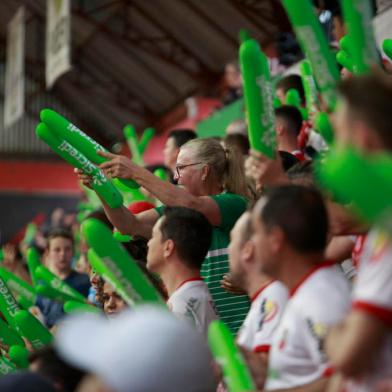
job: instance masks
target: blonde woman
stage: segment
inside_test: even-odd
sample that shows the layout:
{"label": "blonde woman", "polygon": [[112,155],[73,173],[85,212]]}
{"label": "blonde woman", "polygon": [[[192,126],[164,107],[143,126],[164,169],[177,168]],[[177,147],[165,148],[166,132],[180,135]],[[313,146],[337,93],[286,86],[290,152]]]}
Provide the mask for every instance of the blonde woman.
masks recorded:
{"label": "blonde woman", "polygon": [[[228,255],[229,234],[236,221],[246,209],[249,196],[241,159],[230,149],[224,149],[216,139],[195,139],[188,142],[181,147],[177,160],[174,178],[178,180],[178,186],[162,181],[142,167],[136,165],[127,157],[107,153],[100,154],[110,160],[100,165],[107,176],[134,180],[149,191],[166,206],[182,206],[194,209],[203,213],[214,227],[211,246],[201,269],[201,275],[209,289],[220,317],[228,325],[232,332],[236,333],[243,321],[249,309],[248,297],[239,295],[233,295],[224,290],[221,286],[223,275],[229,272]],[[112,223],[122,234],[140,235],[150,239],[153,226],[162,214],[162,207],[147,211],[134,215],[124,207],[111,209],[103,202],[105,212]],[[87,186],[90,178],[79,172],[79,177]],[[184,227],[184,230],[192,230],[192,227]]]}

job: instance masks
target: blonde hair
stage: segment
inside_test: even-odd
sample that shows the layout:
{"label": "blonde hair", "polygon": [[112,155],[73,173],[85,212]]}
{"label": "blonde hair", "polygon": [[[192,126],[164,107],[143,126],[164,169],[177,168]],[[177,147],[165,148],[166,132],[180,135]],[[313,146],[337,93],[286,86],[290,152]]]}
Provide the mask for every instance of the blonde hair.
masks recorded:
{"label": "blonde hair", "polygon": [[243,163],[242,156],[229,147],[225,148],[222,146],[218,140],[211,138],[204,138],[202,139],[194,139],[189,141],[182,146],[181,149],[188,149],[192,151],[196,160],[209,166],[214,178],[219,181],[225,191],[243,196],[248,199],[251,197],[247,186]]}

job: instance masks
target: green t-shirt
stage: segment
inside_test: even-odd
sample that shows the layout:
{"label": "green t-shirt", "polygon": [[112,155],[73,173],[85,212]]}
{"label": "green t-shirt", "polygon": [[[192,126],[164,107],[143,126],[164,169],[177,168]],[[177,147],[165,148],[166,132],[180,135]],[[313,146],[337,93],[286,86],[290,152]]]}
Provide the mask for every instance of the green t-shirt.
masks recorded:
{"label": "green t-shirt", "polygon": [[[228,251],[228,247],[230,240],[230,232],[236,221],[246,209],[247,203],[246,199],[238,195],[230,193],[224,193],[210,197],[219,205],[221,216],[221,226],[213,228],[212,241],[208,252],[201,268],[201,275],[208,287],[215,304],[219,317],[230,329],[233,334],[236,334],[243,322],[249,310],[249,298],[244,295],[232,295],[222,288],[220,283],[223,278],[223,275],[229,272]],[[163,207],[159,207],[156,210],[161,216]]]}

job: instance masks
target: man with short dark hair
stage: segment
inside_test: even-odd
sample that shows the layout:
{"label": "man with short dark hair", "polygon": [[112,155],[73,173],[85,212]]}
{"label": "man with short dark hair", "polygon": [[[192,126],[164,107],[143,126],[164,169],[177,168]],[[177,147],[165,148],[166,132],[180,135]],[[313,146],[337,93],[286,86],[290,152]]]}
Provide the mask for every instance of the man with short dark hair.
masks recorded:
{"label": "man with short dark hair", "polygon": [[349,307],[349,288],[348,283],[339,269],[330,263],[322,262],[327,239],[328,223],[327,213],[321,195],[314,189],[293,185],[288,185],[270,189],[259,201],[254,209],[252,218],[254,230],[253,240],[255,244],[257,259],[263,272],[280,281],[289,289],[290,296],[281,320],[274,335],[269,356],[268,374],[265,386],[265,390],[294,391],[323,391],[328,381],[327,377],[331,374],[331,369],[324,351],[324,339],[328,329],[343,319]]}
{"label": "man with short dark hair", "polygon": [[163,151],[164,157],[164,165],[171,169],[172,172],[175,173],[175,167],[180,147],[189,141],[197,137],[196,133],[190,129],[175,129],[170,132],[166,141],[165,147]]}
{"label": "man with short dark hair", "polygon": [[[74,241],[72,234],[68,231],[64,229],[55,229],[49,234],[48,238],[47,249],[45,251],[48,269],[67,284],[78,291],[87,298],[90,286],[90,282],[89,278],[86,274],[82,274],[72,269],[72,264]],[[55,325],[64,314],[62,304],[44,297],[37,297],[37,305],[41,311],[45,319],[45,324],[50,328]]]}
{"label": "man with short dark hair", "polygon": [[152,236],[148,243],[147,268],[159,275],[166,287],[169,298],[167,302],[169,308],[175,315],[192,323],[198,331],[206,337],[209,323],[217,318],[212,299],[206,285],[200,276],[200,269],[210,245],[212,234],[212,227],[204,215],[197,211],[183,207],[165,207],[163,216],[158,220],[153,229]]}
{"label": "man with short dark hair", "polygon": [[278,150],[290,153],[296,157],[301,161],[305,160],[304,154],[298,147],[298,136],[300,133],[302,126],[302,116],[300,111],[296,107],[289,105],[283,105],[275,110],[276,123],[275,124]]}
{"label": "man with short dark hair", "polygon": [[238,219],[231,232],[231,240],[228,249],[229,253],[230,279],[233,284],[247,293],[251,301],[251,307],[237,335],[236,342],[241,347],[254,376],[256,386],[262,388],[265,380],[264,370],[268,361],[268,356],[273,337],[283,314],[288,297],[288,290],[284,285],[261,271],[256,254],[255,244],[252,240],[253,230],[250,212],[246,212]]}
{"label": "man with short dark hair", "polygon": [[[371,229],[364,243],[359,259],[358,271],[352,294],[352,308],[342,324],[332,330],[327,339],[326,349],[333,366],[346,377],[344,391],[362,392],[383,390],[383,383],[391,383],[392,377],[392,242],[390,234],[375,225]],[[378,72],[359,77],[351,78],[343,81],[339,88],[342,100],[337,108],[335,126],[336,144],[353,146],[363,154],[392,153],[391,119],[392,79]],[[367,179],[362,176],[353,179],[366,184]],[[372,189],[371,192],[383,192],[383,189]]]}

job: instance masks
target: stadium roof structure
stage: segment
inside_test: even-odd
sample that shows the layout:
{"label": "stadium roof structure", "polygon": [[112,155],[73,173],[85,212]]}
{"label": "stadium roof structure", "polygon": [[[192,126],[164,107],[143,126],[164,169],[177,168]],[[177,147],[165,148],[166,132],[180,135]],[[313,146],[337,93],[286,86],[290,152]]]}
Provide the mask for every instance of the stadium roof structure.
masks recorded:
{"label": "stadium roof structure", "polygon": [[[58,80],[50,93],[77,116],[87,128],[101,136],[108,132],[119,135],[124,124],[131,121],[138,129],[158,123],[159,118],[191,95],[206,92],[219,82],[225,63],[237,57],[239,29],[245,29],[263,45],[271,44],[279,31],[290,31],[290,26],[280,1],[274,0],[71,0],[72,16],[71,38],[72,42],[72,70]],[[24,5],[26,10],[26,74],[34,85],[26,93],[26,112],[33,117],[38,115],[37,100],[39,96],[46,93],[44,70],[46,0],[0,0],[0,54],[4,62],[6,35],[6,26],[20,5]]]}

